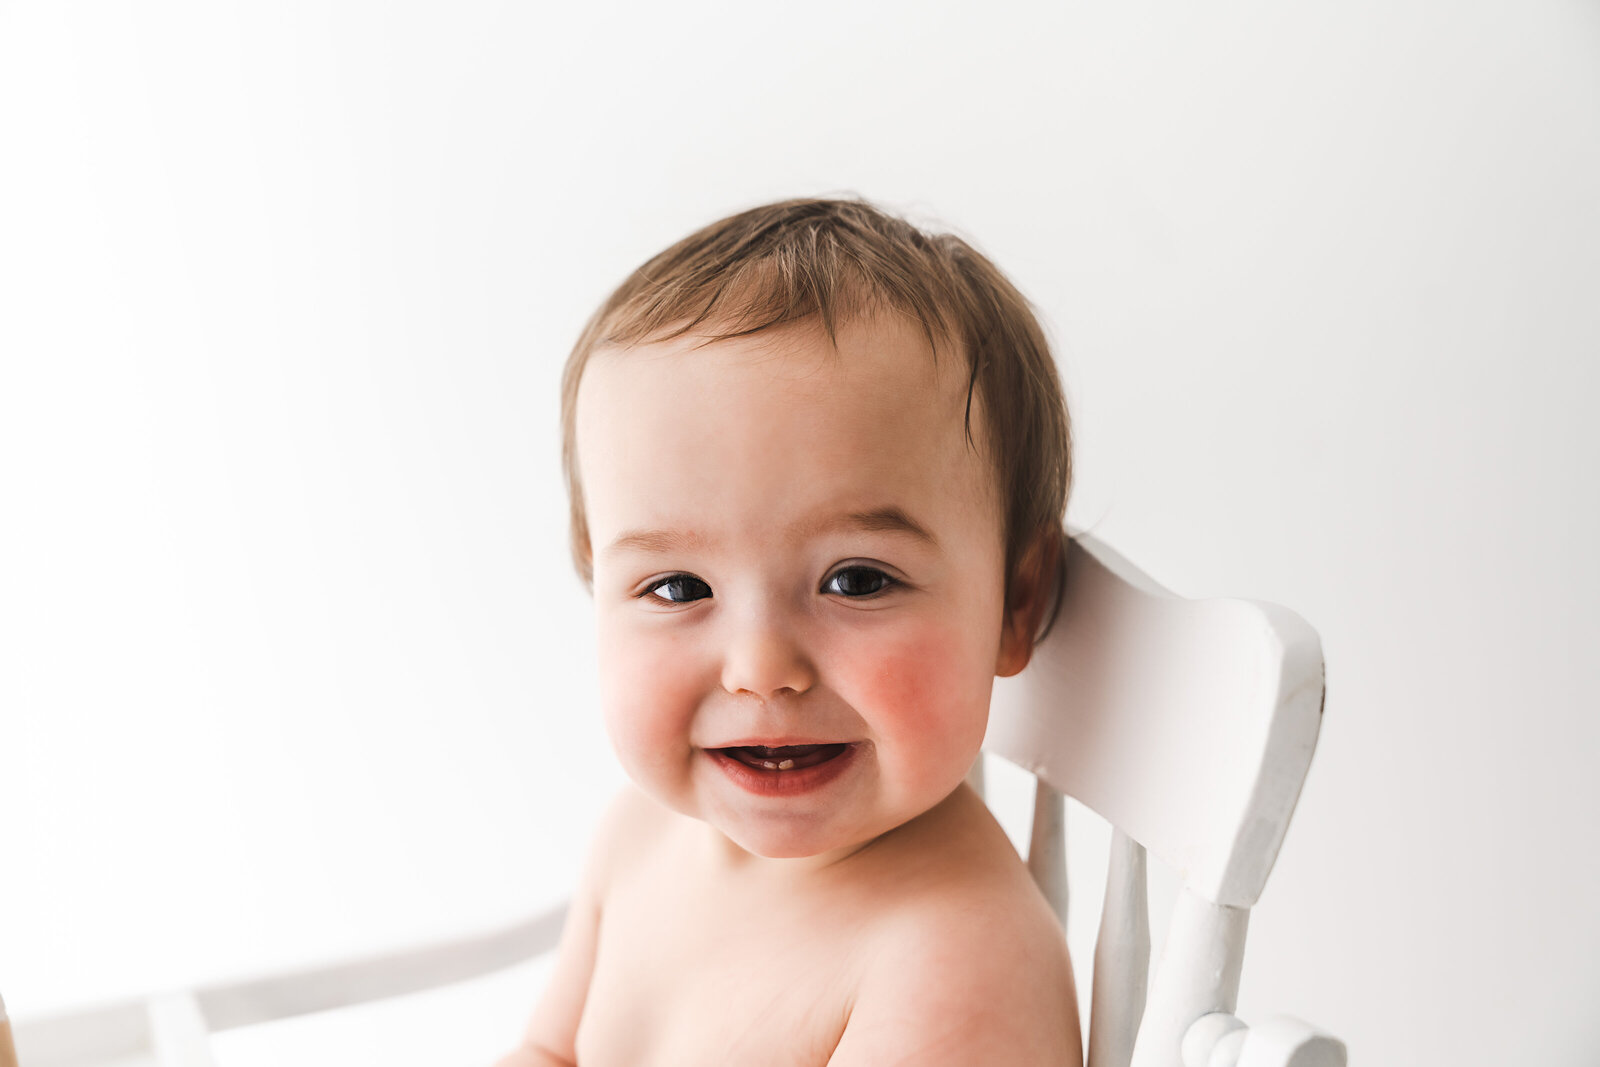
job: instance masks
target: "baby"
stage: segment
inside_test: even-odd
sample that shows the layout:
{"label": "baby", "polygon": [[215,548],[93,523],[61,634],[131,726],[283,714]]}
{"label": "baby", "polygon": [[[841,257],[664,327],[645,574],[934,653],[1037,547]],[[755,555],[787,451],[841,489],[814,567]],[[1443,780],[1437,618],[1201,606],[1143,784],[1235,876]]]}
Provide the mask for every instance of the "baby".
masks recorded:
{"label": "baby", "polygon": [[990,262],[955,236],[932,236],[861,201],[798,200],[760,207],[709,225],[644,264],[598,309],[564,371],[563,420],[575,563],[595,596],[603,719],[632,784],[609,807],[574,899],[551,981],[518,1048],[499,1067],[686,1065],[1080,1065],[1082,1056],[1073,980],[1061,930],[1002,830],[963,778],[980,752],[994,677],[1022,670],[1054,601],[1070,466],[1068,423],[1056,369],[1028,304]]}

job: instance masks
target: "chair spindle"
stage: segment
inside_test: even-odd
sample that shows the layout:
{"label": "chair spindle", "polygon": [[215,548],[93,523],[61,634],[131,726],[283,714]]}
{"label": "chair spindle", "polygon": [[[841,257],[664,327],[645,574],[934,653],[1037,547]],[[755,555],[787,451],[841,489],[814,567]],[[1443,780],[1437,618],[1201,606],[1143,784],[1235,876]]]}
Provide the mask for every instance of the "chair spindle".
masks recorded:
{"label": "chair spindle", "polygon": [[1150,945],[1145,848],[1120,830],[1114,831],[1110,849],[1104,902],[1094,959],[1088,1067],[1129,1067],[1146,1002],[1149,973]]}
{"label": "chair spindle", "polygon": [[1028,867],[1035,882],[1056,914],[1063,929],[1067,926],[1068,888],[1066,873],[1064,804],[1062,794],[1041,779],[1037,779],[1033,817],[1028,854]]}
{"label": "chair spindle", "polygon": [[1234,1013],[1250,909],[1215,904],[1186,886],[1180,890],[1161,955],[1153,977],[1144,1020],[1134,1049],[1133,1067],[1183,1067],[1182,1047],[1189,1027],[1202,1016],[1214,1012]]}

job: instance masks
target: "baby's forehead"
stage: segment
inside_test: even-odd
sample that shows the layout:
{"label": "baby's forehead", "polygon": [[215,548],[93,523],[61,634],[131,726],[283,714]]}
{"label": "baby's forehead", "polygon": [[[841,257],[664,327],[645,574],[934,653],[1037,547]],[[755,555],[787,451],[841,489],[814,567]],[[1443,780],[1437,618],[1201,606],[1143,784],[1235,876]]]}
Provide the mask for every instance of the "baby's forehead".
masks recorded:
{"label": "baby's forehead", "polygon": [[663,431],[651,437],[631,434],[631,450],[684,440],[683,432],[717,451],[754,448],[776,437],[786,437],[792,446],[832,455],[844,466],[867,467],[890,456],[931,466],[964,464],[966,451],[987,455],[982,427],[983,410],[953,354],[939,355],[921,332],[895,324],[847,323],[830,337],[818,327],[806,326],[710,340],[687,335],[651,343],[599,351],[582,384],[578,401],[577,430],[579,457],[591,451],[589,440],[601,433],[617,438],[615,420]]}
{"label": "baby's forehead", "polygon": [[734,498],[749,507],[745,517],[794,515],[837,507],[848,510],[893,501],[918,502],[925,507],[985,507],[993,501],[996,478],[988,461],[976,403],[968,435],[967,383],[949,354],[939,359],[921,330],[865,323],[846,325],[831,339],[819,329],[706,341],[688,336],[598,353],[580,393],[576,454],[592,507],[601,526],[637,511],[643,501],[653,510],[677,508],[684,502]]}

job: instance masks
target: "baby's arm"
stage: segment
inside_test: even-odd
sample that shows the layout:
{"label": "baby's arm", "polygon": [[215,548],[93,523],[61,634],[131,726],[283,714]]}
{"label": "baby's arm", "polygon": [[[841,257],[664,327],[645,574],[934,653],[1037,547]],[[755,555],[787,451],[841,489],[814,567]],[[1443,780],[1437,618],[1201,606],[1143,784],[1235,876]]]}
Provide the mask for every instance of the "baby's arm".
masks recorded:
{"label": "baby's arm", "polygon": [[897,924],[864,976],[842,1036],[828,1067],[968,1067],[975,1064],[1004,1064],[1022,1067],[1082,1067],[1081,1039],[1072,972],[1056,941],[1061,935],[1053,925],[1041,933],[1037,923],[1018,922],[997,910],[944,909]]}
{"label": "baby's arm", "polygon": [[573,1067],[576,1061],[575,1040],[595,962],[602,902],[615,840],[626,817],[627,801],[620,796],[601,820],[580,880],[571,902],[559,946],[555,967],[518,1047],[496,1063],[494,1067]]}

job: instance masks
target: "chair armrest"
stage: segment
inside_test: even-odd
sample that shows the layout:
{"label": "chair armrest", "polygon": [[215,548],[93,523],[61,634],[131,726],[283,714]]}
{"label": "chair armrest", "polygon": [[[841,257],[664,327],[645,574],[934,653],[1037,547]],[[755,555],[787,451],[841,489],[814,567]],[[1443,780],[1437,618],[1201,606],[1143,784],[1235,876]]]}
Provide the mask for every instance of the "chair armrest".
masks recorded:
{"label": "chair armrest", "polygon": [[379,1000],[435,988],[474,978],[541,955],[557,946],[566,912],[565,903],[517,924],[476,936],[294,972],[201,987],[195,995],[212,1030],[221,1030]]}
{"label": "chair armrest", "polygon": [[[567,907],[564,903],[513,925],[465,938],[333,964],[205,985],[193,991],[173,991],[72,1010],[17,1024],[16,1040],[31,1067],[72,1067],[101,1063],[151,1050],[175,1030],[166,1024],[178,1018],[174,1005],[187,1003],[187,1013],[205,1034],[314,1012],[340,1008],[453,984],[490,973],[539,956],[557,947]],[[0,1067],[16,1067],[15,1060],[8,1062],[0,1050]]]}

